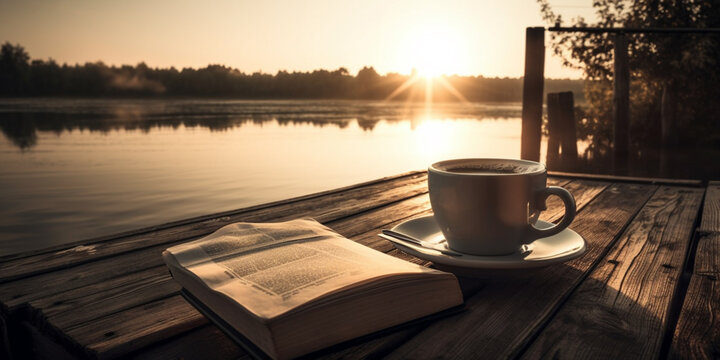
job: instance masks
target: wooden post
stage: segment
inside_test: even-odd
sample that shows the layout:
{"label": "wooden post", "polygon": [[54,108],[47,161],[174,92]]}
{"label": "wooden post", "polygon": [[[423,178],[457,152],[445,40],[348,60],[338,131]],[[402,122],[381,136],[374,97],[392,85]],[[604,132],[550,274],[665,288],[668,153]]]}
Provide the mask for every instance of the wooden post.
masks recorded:
{"label": "wooden post", "polygon": [[574,94],[571,92],[563,92],[559,94],[560,96],[560,102],[562,125],[561,140],[562,156],[563,162],[567,165],[574,165],[578,157],[577,144],[577,127],[574,109]]}
{"label": "wooden post", "polygon": [[[548,125],[549,137],[548,141],[547,160],[548,167],[555,170],[573,170],[577,161],[577,146],[576,125],[574,113],[574,97],[572,92],[547,93],[547,103]],[[558,154],[561,148],[562,154]]]}
{"label": "wooden post", "polygon": [[624,33],[620,33],[615,36],[614,47],[614,91],[613,95],[614,115],[613,137],[614,139],[614,157],[617,164],[623,164],[627,162],[630,141],[629,134],[629,126],[630,122],[629,109],[629,79],[628,48],[627,39]]}
{"label": "wooden post", "polygon": [[560,101],[559,93],[548,93],[546,103],[547,107],[548,127],[548,142],[546,160],[547,167],[553,170],[557,170],[560,159],[560,138],[559,134],[561,130],[559,129],[560,125]]}
{"label": "wooden post", "polygon": [[522,122],[521,143],[521,158],[526,160],[539,161],[540,157],[541,129],[542,119],[543,90],[544,74],[544,58],[545,54],[544,39],[544,28],[540,27],[527,27],[526,32],[525,71],[523,86]]}
{"label": "wooden post", "polygon": [[664,146],[671,146],[675,144],[675,122],[674,103],[675,101],[673,91],[669,84],[664,84],[661,99],[661,141]]}

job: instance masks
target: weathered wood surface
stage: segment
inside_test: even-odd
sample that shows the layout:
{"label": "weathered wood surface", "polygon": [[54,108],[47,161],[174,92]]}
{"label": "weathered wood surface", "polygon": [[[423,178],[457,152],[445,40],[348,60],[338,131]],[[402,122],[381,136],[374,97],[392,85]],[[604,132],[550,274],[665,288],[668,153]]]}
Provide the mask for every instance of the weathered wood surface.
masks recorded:
{"label": "weathered wood surface", "polygon": [[[114,320],[106,322],[95,321],[78,325],[78,328],[72,327],[73,312],[58,316],[46,316],[38,326],[44,326],[54,330],[57,337],[70,344],[77,344],[91,354],[123,354],[138,350],[144,343],[139,341],[145,334],[133,330],[139,327],[143,320],[135,316],[125,315],[137,311],[137,307],[124,309],[120,313],[106,312],[117,301],[113,298],[98,300],[99,303],[110,302],[109,307],[97,306],[97,312],[90,315],[84,314],[80,317],[94,317],[102,320],[105,316],[112,316]],[[409,199],[387,205],[387,206],[335,221],[326,222],[326,224],[345,236],[380,250],[389,251],[395,249],[385,240],[377,241],[377,234],[381,229],[407,218],[407,215],[414,216],[430,211],[429,202],[426,195],[420,195]],[[167,338],[175,335],[184,330],[183,324],[169,323],[157,325],[152,335]],[[571,188],[577,191],[579,201],[586,201],[592,198],[584,193],[582,185],[576,185]],[[185,321],[196,327],[195,321],[201,316],[188,306],[187,311],[193,312],[195,316],[186,318]],[[590,193],[596,193],[602,189],[601,185],[590,183],[586,186]],[[142,304],[142,308],[153,307],[157,303],[162,303],[166,299],[162,299]],[[155,288],[148,288],[143,297],[151,301],[148,291],[157,298]],[[424,263],[421,259],[413,259],[407,254],[397,252],[393,254],[401,255],[408,260]],[[153,310],[143,315],[163,317]],[[175,292],[167,292],[166,296],[181,297]],[[36,309],[37,313],[45,314],[44,309]],[[398,219],[392,223],[388,223],[389,219]],[[556,211],[558,217],[562,212]],[[127,331],[128,328],[134,331]]]}
{"label": "weathered wood surface", "polygon": [[704,206],[703,214],[700,226],[698,231],[711,233],[716,232],[720,232],[720,181],[713,181],[708,184]]}
{"label": "weathered wood surface", "polygon": [[[720,226],[717,182],[708,187],[696,252],[692,250],[691,236],[705,187],[682,188],[673,183],[659,188],[654,179],[593,179],[565,176],[549,179],[550,184],[564,186],[575,195],[579,212],[571,227],[587,239],[588,254],[568,263],[537,270],[528,275],[500,273],[475,279],[459,278],[468,309],[461,314],[367,340],[347,343],[319,352],[314,357],[337,358],[389,357],[393,358],[482,357],[575,357],[582,354],[597,357],[656,357],[665,350],[672,354],[703,354],[717,357],[718,261],[720,239],[712,232]],[[201,237],[228,223],[239,221],[278,221],[310,215],[358,243],[428,267],[432,264],[399,251],[376,233],[410,218],[431,213],[424,173],[416,172],[290,200],[178,222],[72,245],[84,245],[77,251],[60,248],[0,259],[0,322],[16,337],[27,337],[23,346],[40,352],[61,349],[75,356],[94,358],[165,358],[212,359],[248,357],[244,352],[181,298],[159,255],[166,247]],[[561,201],[550,197],[543,219],[557,222],[564,212]],[[693,276],[681,276],[687,252],[695,254]],[[631,348],[620,355],[596,344],[610,344],[618,349]],[[637,345],[644,335],[647,339],[641,350],[627,344]],[[593,307],[595,316],[584,316],[585,308]],[[589,346],[580,348],[572,345],[589,340]],[[21,355],[31,354],[24,349],[11,349]]]}
{"label": "weathered wood surface", "polygon": [[584,236],[589,245],[585,256],[560,266],[540,269],[527,276],[519,276],[513,279],[502,277],[488,279],[485,287],[477,294],[466,302],[468,312],[457,319],[439,320],[390,354],[392,358],[422,358],[429,354],[441,353],[450,358],[472,358],[478,354],[491,358],[504,358],[514,356],[530,339],[552,313],[558,304],[582,279],[583,273],[596,262],[627,222],[639,209],[656,188],[648,185],[614,185],[579,212],[573,224],[573,229]]}
{"label": "weathered wood surface", "polygon": [[684,301],[674,333],[670,350],[670,358],[678,358],[716,359],[720,358],[720,182],[710,182],[706,193],[700,226],[697,232],[697,247],[694,259],[694,266]]}
{"label": "weathered wood surface", "polygon": [[[386,352],[411,333],[415,332],[420,329],[416,327],[393,334],[381,339],[377,339],[367,343],[351,347],[340,352],[323,355],[332,358],[349,356],[356,357],[364,357],[357,354],[364,354],[377,356]],[[398,251],[387,241],[378,237],[378,232],[383,228],[391,227],[403,220],[398,220],[381,227],[367,231],[356,236],[350,236],[343,231],[339,231],[353,240],[381,251],[412,261],[423,264],[427,264],[427,262]],[[575,194],[578,208],[581,209],[607,187],[606,183],[586,181],[571,182],[553,179],[548,183],[564,186]],[[559,199],[551,198],[548,202],[548,211],[543,214],[542,219],[549,221],[558,221],[563,213],[562,203]],[[478,284],[470,280],[460,281],[465,295],[477,291]],[[418,208],[423,210],[413,215],[413,217],[430,213],[430,207],[425,196],[425,206]],[[184,336],[172,341],[176,347],[188,341]],[[229,339],[222,339],[220,345],[224,348],[228,347]],[[390,216],[397,211],[391,210],[384,215]],[[348,219],[349,222],[362,226],[352,219]],[[337,226],[330,225],[337,230]],[[212,331],[208,329],[202,331]]]}
{"label": "weathered wood surface", "polygon": [[701,189],[661,187],[653,196],[598,265],[566,301],[525,354],[524,358],[587,358],[599,353],[608,358],[658,358],[667,322],[669,308],[680,279],[695,220],[703,194]]}
{"label": "weathered wood surface", "polygon": [[574,173],[557,171],[549,171],[548,174],[556,178],[583,179],[587,179],[599,181],[618,182],[626,182],[647,183],[661,185],[693,186],[698,187],[703,187],[703,182],[699,180],[684,179],[650,178],[626,176],[578,173]]}

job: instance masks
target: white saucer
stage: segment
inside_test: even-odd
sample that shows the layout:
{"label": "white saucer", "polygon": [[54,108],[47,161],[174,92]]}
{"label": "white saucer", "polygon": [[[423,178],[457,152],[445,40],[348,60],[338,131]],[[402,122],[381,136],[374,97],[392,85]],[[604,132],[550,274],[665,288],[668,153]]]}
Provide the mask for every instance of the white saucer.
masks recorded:
{"label": "white saucer", "polygon": [[[471,255],[451,256],[440,253],[439,251],[412,244],[404,245],[393,243],[400,250],[419,258],[431,261],[438,267],[444,267],[466,269],[522,269],[542,267],[567,261],[581,256],[586,250],[585,240],[573,230],[568,228],[555,235],[538,239],[517,252],[508,255],[494,256],[483,256]],[[404,221],[391,229],[395,231],[401,232],[427,242],[446,244],[446,240],[432,214]],[[542,228],[552,227],[552,223],[538,220],[535,227]]]}

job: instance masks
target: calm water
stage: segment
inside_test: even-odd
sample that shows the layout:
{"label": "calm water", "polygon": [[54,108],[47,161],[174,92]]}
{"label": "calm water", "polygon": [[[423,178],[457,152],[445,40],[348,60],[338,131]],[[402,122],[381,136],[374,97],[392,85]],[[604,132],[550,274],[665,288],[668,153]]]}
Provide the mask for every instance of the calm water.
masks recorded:
{"label": "calm water", "polygon": [[7,254],[90,238],[170,221],[302,195],[412,170],[418,170],[437,160],[461,157],[520,157],[520,104],[436,104],[429,108],[422,104],[349,101],[228,101],[186,100],[76,100],[34,99],[30,100],[0,100],[0,254]]}

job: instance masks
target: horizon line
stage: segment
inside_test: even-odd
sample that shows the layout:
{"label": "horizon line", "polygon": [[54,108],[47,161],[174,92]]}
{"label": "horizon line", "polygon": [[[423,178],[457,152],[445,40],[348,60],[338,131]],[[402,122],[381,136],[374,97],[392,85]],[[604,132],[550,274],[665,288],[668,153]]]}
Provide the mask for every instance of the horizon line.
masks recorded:
{"label": "horizon line", "polygon": [[[53,62],[61,66],[84,66],[90,64],[100,64],[112,68],[121,68],[127,66],[136,67],[143,65],[154,70],[171,70],[182,71],[186,69],[196,70],[205,69],[214,66],[218,66],[227,68],[231,71],[237,71],[242,74],[259,74],[276,75],[283,72],[291,74],[308,74],[320,71],[334,72],[344,69],[348,75],[356,77],[363,69],[368,68],[373,70],[380,76],[396,75],[407,76],[414,76],[415,72],[406,73],[394,71],[388,71],[384,73],[379,73],[373,65],[364,65],[353,75],[345,65],[332,70],[323,68],[318,68],[311,70],[301,70],[295,69],[291,70],[285,69],[279,69],[275,72],[266,72],[262,69],[258,69],[253,71],[242,70],[236,67],[226,64],[209,62],[203,67],[177,67],[173,65],[165,66],[154,66],[148,65],[143,59],[134,64],[109,64],[100,59],[92,61],[78,62],[73,63],[65,62],[60,63],[52,57],[42,58],[33,58],[27,50],[19,43],[14,44],[9,41],[5,41],[2,45],[9,44],[13,46],[20,47],[28,54],[29,64],[34,61]],[[471,75],[454,73],[455,74],[440,74],[432,77],[443,77],[447,78],[458,77],[467,77],[495,79],[522,79],[524,76],[511,76],[507,75],[497,76],[491,76],[480,74]],[[575,78],[569,77],[555,78],[545,77],[546,80],[587,80],[581,77]]]}

